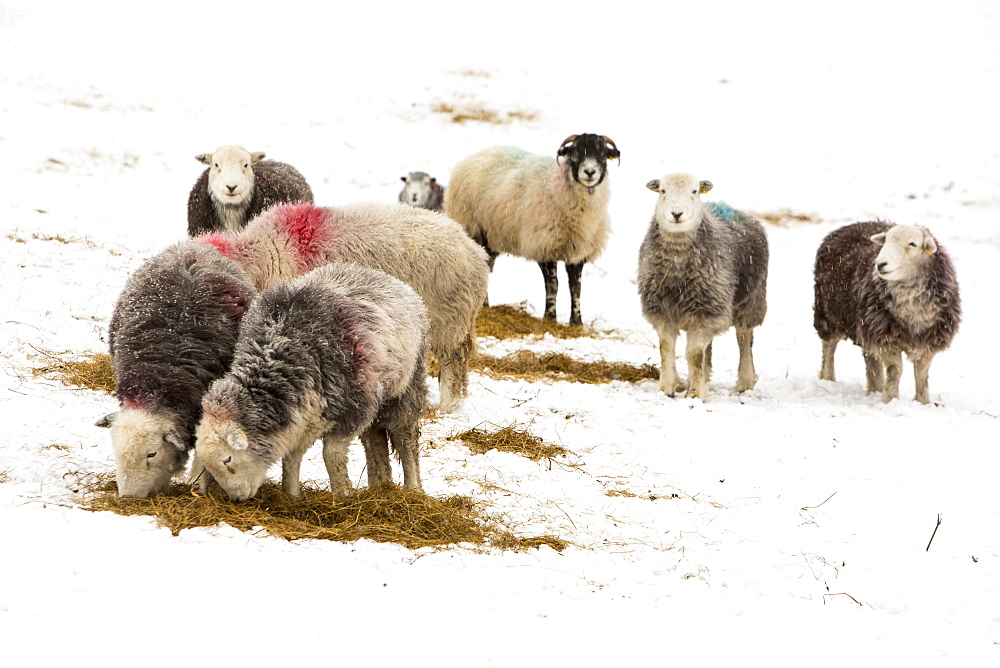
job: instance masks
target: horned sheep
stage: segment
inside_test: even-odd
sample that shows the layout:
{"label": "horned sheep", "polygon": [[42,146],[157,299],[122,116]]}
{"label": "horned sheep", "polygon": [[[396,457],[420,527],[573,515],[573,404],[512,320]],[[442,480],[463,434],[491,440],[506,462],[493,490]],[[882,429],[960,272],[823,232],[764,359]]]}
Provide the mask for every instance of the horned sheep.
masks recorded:
{"label": "horned sheep", "polygon": [[227,257],[235,260],[247,271],[258,290],[264,290],[331,262],[346,262],[382,271],[410,285],[424,299],[430,318],[430,349],[439,362],[440,396],[439,409],[447,413],[460,407],[466,394],[469,359],[475,352],[475,317],[486,295],[488,272],[486,254],[449,217],[436,212],[391,204],[370,203],[324,208],[306,204],[277,206],[265,211],[240,232],[228,234],[206,234],[197,240],[215,246]]}
{"label": "horned sheep", "polygon": [[96,426],[110,427],[119,496],[143,497],[167,491],[172,477],[183,471],[194,443],[194,432],[201,415],[201,399],[211,382],[224,374],[231,360],[240,321],[256,292],[246,273],[233,262],[222,257],[215,249],[188,240],[170,247],[149,260],[130,276],[115,306],[109,328],[109,345],[120,409],[100,419]]}
{"label": "horned sheep", "polygon": [[564,262],[569,283],[571,307],[570,324],[583,324],[580,306],[581,276],[585,262],[593,261],[603,252],[610,233],[610,218],[607,209],[610,193],[606,162],[621,156],[612,139],[594,134],[581,134],[567,137],[557,150],[555,158],[532,154],[516,147],[492,147],[467,157],[455,165],[445,197],[445,208],[488,253],[492,270],[494,259],[502,252],[538,262],[545,284],[545,318],[555,320],[558,285],[557,262]]}
{"label": "horned sheep", "polygon": [[313,202],[313,194],[304,177],[292,165],[272,160],[266,160],[263,152],[249,152],[241,146],[228,145],[218,148],[215,152],[196,155],[198,161],[209,166],[202,173],[192,188],[188,200],[188,235],[192,236],[211,231],[238,230],[262,211],[278,203]]}
{"label": "horned sheep", "polygon": [[400,179],[405,183],[398,197],[400,203],[415,207],[423,208],[435,211],[443,211],[444,187],[439,184],[435,178],[422,171],[414,171]]}
{"label": "horned sheep", "polygon": [[883,221],[857,222],[840,228],[825,237],[817,252],[814,271],[815,279],[814,326],[822,342],[821,379],[835,381],[834,354],[840,340],[848,338],[861,347],[866,369],[867,392],[882,392],[882,401],[886,403],[898,397],[904,351],[913,362],[917,402],[929,403],[928,376],[933,356],[949,347],[960,323],[961,307],[958,282],[950,256],[926,228],[912,225],[896,225]]}
{"label": "horned sheep", "polygon": [[[196,467],[203,467],[234,500],[242,501],[255,495],[273,462],[282,461],[282,490],[291,497],[300,497],[299,470],[302,456],[317,439],[323,439],[323,454],[333,493],[343,493],[350,488],[347,467],[347,447],[356,436],[362,436],[367,456],[369,485],[390,479],[389,442],[400,457],[405,485],[420,489],[418,451],[419,421],[426,399],[424,368],[428,323],[423,301],[408,285],[383,273],[352,265],[329,263],[291,282],[265,290],[253,303],[243,321],[230,372],[213,383],[203,400],[203,417],[196,430]],[[204,475],[198,485],[207,486]]]}
{"label": "horned sheep", "polygon": [[699,196],[712,190],[712,183],[686,174],[669,174],[661,179],[649,181],[647,188],[659,193],[654,215],[640,250],[638,268],[638,285],[643,314],[658,332],[661,358],[659,388],[671,397],[686,388],[677,375],[675,363],[676,338],[682,329],[687,333],[686,357],[688,365],[687,396],[705,398],[710,369],[713,338],[734,326],[740,354],[736,390],[742,392],[753,388],[757,380],[752,351],[754,329],[763,322],[766,312],[766,283],[768,267],[768,244],[762,225],[754,217],[719,203],[704,204]]}

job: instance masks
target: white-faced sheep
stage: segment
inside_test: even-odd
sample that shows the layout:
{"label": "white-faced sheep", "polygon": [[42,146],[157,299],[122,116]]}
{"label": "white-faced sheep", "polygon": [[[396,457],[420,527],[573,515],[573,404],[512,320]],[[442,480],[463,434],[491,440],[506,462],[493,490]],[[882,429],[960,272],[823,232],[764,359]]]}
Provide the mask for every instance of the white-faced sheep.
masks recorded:
{"label": "white-faced sheep", "polygon": [[822,342],[821,379],[835,381],[834,354],[839,341],[847,337],[861,347],[866,366],[867,392],[882,392],[883,403],[898,397],[903,351],[913,362],[917,402],[929,403],[928,378],[930,363],[935,354],[948,348],[959,326],[961,309],[958,283],[951,259],[929,231],[922,227],[874,221],[855,223],[835,230],[823,240],[816,255],[815,276],[814,326]]}
{"label": "white-faced sheep", "polygon": [[304,177],[292,166],[278,161],[266,160],[263,152],[250,152],[239,146],[230,145],[220,147],[213,153],[199,154],[196,159],[207,166],[194,185],[188,198],[188,236],[195,236],[204,232],[238,230],[263,210],[280,203],[313,202],[313,194]]}
{"label": "white-faced sheep", "polygon": [[720,203],[703,203],[699,196],[711,190],[712,184],[687,174],[672,174],[646,184],[648,188],[659,193],[654,216],[640,249],[638,272],[638,284],[643,314],[659,334],[661,361],[659,389],[671,396],[686,388],[677,375],[675,363],[676,338],[681,330],[687,332],[688,396],[705,398],[710,369],[713,338],[735,325],[740,357],[736,390],[740,392],[754,388],[757,379],[752,356],[753,330],[762,323],[766,312],[766,284],[768,265],[768,245],[763,227],[755,218]]}
{"label": "white-faced sheep", "polygon": [[407,176],[401,178],[405,185],[399,194],[399,202],[411,206],[437,211],[443,211],[443,205],[445,189],[435,179],[423,171],[410,172]]}
{"label": "white-faced sheep", "polygon": [[351,487],[347,472],[347,446],[355,437],[364,434],[370,484],[391,479],[388,446],[390,440],[402,463],[404,484],[419,489],[419,418],[426,401],[424,366],[428,322],[421,298],[406,284],[381,272],[344,264],[329,264],[293,281],[268,289],[254,301],[242,323],[231,370],[211,386],[203,401],[203,417],[196,430],[196,467],[203,467],[235,501],[255,496],[271,464],[282,461],[282,489],[288,496],[300,497],[299,468],[303,454],[320,437],[323,441],[323,456],[334,493],[343,493]]}
{"label": "white-faced sheep", "polygon": [[532,154],[516,147],[493,147],[467,157],[455,166],[445,198],[445,208],[488,253],[491,267],[499,253],[507,253],[537,262],[542,271],[545,288],[545,318],[556,319],[557,262],[565,262],[571,298],[570,324],[581,324],[580,281],[585,262],[596,260],[604,249],[610,232],[610,218],[607,210],[610,193],[606,162],[620,158],[620,152],[610,138],[593,134],[569,136],[559,147],[555,158]]}
{"label": "white-faced sheep", "polygon": [[211,382],[222,375],[230,364],[240,321],[256,292],[246,273],[235,263],[222,257],[215,249],[189,240],[171,247],[144,263],[128,280],[114,308],[109,329],[109,348],[116,380],[120,410],[99,420],[97,426],[110,427],[115,458],[118,493],[122,496],[142,497],[167,491],[173,475],[182,472],[194,443],[194,431],[201,414],[201,399]]}
{"label": "white-faced sheep", "polygon": [[382,271],[410,285],[424,299],[430,318],[430,349],[439,362],[440,398],[439,409],[446,412],[458,409],[466,394],[469,356],[475,353],[475,317],[487,293],[488,267],[485,252],[453,221],[441,213],[393,204],[368,204],[323,208],[305,204],[277,206],[262,213],[240,232],[229,234],[206,234],[197,240],[216,246],[223,254],[241,264],[261,291],[329,262],[347,262]]}

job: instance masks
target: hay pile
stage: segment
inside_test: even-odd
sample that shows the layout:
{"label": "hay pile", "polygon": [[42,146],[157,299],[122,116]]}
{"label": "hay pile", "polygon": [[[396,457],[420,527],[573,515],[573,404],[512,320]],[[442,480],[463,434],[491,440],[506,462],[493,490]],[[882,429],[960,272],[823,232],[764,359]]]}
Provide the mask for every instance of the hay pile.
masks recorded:
{"label": "hay pile", "polygon": [[525,303],[516,305],[508,305],[490,306],[481,308],[476,319],[476,332],[478,337],[493,337],[499,339],[519,338],[524,336],[549,334],[557,338],[575,338],[595,335],[595,331],[583,325],[567,325],[533,316],[527,312]]}
{"label": "hay pile", "polygon": [[[65,385],[114,394],[116,383],[110,357],[104,353],[85,353],[77,355],[68,352],[62,353],[37,349],[40,354],[31,357],[37,360],[44,360],[44,365],[31,369],[35,377],[53,375]],[[65,359],[72,356],[76,359]]]}
{"label": "hay pile", "polygon": [[539,461],[543,459],[552,459],[561,455],[570,454],[567,450],[559,446],[546,443],[539,437],[517,428],[516,425],[510,425],[492,432],[476,428],[448,437],[448,440],[457,440],[462,442],[470,448],[475,454],[484,454],[492,450],[520,454],[534,461]]}
{"label": "hay pile", "polygon": [[169,493],[143,499],[119,498],[112,482],[97,485],[86,494],[82,507],[91,511],[111,511],[121,515],[145,515],[155,517],[159,525],[169,528],[175,536],[183,529],[227,524],[245,532],[262,531],[288,540],[317,539],[351,542],[364,538],[378,542],[396,543],[412,549],[463,543],[520,551],[545,543],[558,550],[564,549],[568,543],[552,536],[520,538],[500,526],[497,519],[485,517],[472,499],[458,495],[441,499],[429,496],[421,491],[388,483],[357,489],[341,497],[313,486],[303,484],[303,497],[297,501],[287,497],[277,484],[266,482],[256,497],[242,503],[231,502],[221,491],[202,495],[193,493],[185,485],[174,485]]}
{"label": "hay pile", "polygon": [[476,370],[486,372],[501,377],[505,376],[531,380],[550,378],[550,379],[593,384],[606,383],[618,380],[633,383],[647,379],[659,379],[659,372],[656,366],[648,365],[636,366],[625,363],[612,363],[603,361],[589,362],[579,361],[560,353],[546,353],[540,354],[529,351],[520,350],[499,358],[487,355],[480,355],[470,366]]}

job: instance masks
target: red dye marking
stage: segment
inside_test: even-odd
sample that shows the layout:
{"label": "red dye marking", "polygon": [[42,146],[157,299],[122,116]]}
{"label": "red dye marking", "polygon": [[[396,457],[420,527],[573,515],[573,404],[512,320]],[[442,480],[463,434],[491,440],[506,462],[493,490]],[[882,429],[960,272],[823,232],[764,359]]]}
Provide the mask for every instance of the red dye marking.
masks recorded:
{"label": "red dye marking", "polygon": [[328,214],[327,210],[310,204],[298,204],[277,207],[273,210],[279,229],[286,234],[297,254],[297,265],[300,273],[304,273],[325,263],[325,253],[329,246],[331,235],[330,227],[327,222]]}
{"label": "red dye marking", "polygon": [[223,256],[231,260],[236,260],[235,248],[232,239],[224,235],[210,232],[195,237],[194,241],[201,244],[215,247]]}
{"label": "red dye marking", "polygon": [[143,399],[139,398],[132,398],[124,401],[121,405],[122,408],[126,410],[147,409],[149,404]]}

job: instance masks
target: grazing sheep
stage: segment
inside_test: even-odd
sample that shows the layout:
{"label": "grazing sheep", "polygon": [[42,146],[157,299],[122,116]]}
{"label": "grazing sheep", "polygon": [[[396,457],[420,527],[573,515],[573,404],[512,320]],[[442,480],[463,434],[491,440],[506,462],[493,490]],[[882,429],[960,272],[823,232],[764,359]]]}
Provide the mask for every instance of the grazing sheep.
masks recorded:
{"label": "grazing sheep", "polygon": [[814,326],[822,342],[821,379],[835,381],[834,354],[840,340],[848,338],[861,347],[866,367],[867,392],[882,392],[882,401],[886,403],[899,396],[903,351],[913,361],[916,388],[915,399],[921,403],[929,403],[928,382],[929,366],[934,355],[948,348],[959,326],[961,311],[958,283],[950,257],[926,228],[876,221],[855,223],[833,231],[823,240],[816,255],[815,276]]}
{"label": "grazing sheep", "polygon": [[555,158],[532,154],[515,147],[493,147],[467,157],[455,166],[445,198],[446,211],[488,252],[491,270],[496,257],[503,252],[538,262],[543,275],[546,296],[544,317],[556,319],[556,298],[558,289],[557,262],[565,262],[571,298],[570,324],[583,324],[580,309],[580,279],[585,262],[595,260],[604,249],[610,232],[610,219],[607,208],[610,195],[606,161],[620,158],[620,152],[610,138],[593,134],[571,135],[560,145]]}
{"label": "grazing sheep", "polygon": [[654,327],[659,335],[661,359],[659,389],[671,396],[686,388],[678,378],[675,363],[675,343],[680,330],[687,332],[686,356],[689,370],[687,396],[705,398],[711,368],[712,339],[734,325],[740,356],[736,390],[742,392],[753,388],[757,380],[752,353],[753,329],[762,323],[766,312],[766,284],[768,264],[768,244],[763,228],[755,218],[720,203],[703,204],[699,195],[711,191],[712,184],[687,174],[672,174],[646,184],[649,189],[660,193],[654,216],[640,249],[638,273],[639,292],[644,316]]}
{"label": "grazing sheep", "polygon": [[109,345],[121,410],[97,421],[97,426],[110,427],[119,496],[143,497],[168,490],[172,476],[182,472],[194,443],[194,431],[201,414],[201,399],[211,382],[224,374],[231,360],[240,321],[256,292],[246,273],[233,262],[222,257],[215,249],[188,240],[170,247],[146,262],[130,276],[114,308],[109,328]]}
{"label": "grazing sheep", "polygon": [[364,434],[369,484],[391,479],[388,444],[390,440],[401,461],[405,485],[420,489],[418,453],[419,419],[426,400],[424,369],[428,324],[424,304],[411,287],[385,274],[354,265],[329,263],[291,282],[267,289],[252,304],[242,323],[230,372],[212,384],[203,401],[203,417],[196,430],[196,466],[203,466],[233,499],[240,502],[256,495],[272,463],[282,460],[282,490],[291,497],[300,497],[299,470],[303,454],[319,438],[323,439],[323,455],[334,493],[342,493],[351,488],[347,473],[347,447],[355,437]]}
{"label": "grazing sheep", "polygon": [[475,353],[475,317],[485,297],[488,278],[487,255],[449,217],[436,212],[393,204],[369,204],[324,208],[306,204],[277,206],[262,213],[239,233],[204,235],[197,240],[214,245],[225,255],[241,264],[260,291],[286,281],[329,262],[347,262],[382,271],[410,285],[424,299],[430,318],[430,349],[437,358],[440,370],[440,411],[453,411],[461,405],[466,394],[469,356]]}
{"label": "grazing sheep", "polygon": [[313,194],[304,177],[293,167],[285,163],[264,159],[265,154],[261,152],[250,153],[240,146],[221,146],[213,153],[199,154],[195,159],[209,166],[201,175],[190,192],[188,203],[188,236],[195,236],[204,232],[238,230],[263,210],[279,203],[313,202]]}
{"label": "grazing sheep", "polygon": [[435,179],[424,172],[417,171],[400,178],[405,184],[399,195],[399,202],[411,206],[437,211],[443,211],[444,189]]}

